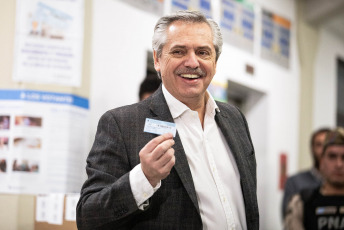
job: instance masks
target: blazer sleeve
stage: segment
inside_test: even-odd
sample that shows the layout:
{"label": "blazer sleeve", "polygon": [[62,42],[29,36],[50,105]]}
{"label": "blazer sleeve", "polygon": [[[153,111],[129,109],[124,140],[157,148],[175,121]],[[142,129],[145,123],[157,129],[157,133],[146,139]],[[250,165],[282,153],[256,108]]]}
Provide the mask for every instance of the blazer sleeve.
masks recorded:
{"label": "blazer sleeve", "polygon": [[107,229],[106,226],[117,227],[124,227],[136,213],[141,212],[138,208],[132,193],[129,180],[129,172],[135,166],[131,166],[128,159],[128,155],[121,131],[113,113],[108,110],[100,119],[98,125],[94,143],[88,156],[86,170],[88,177],[81,190],[80,198],[77,207],[77,225],[79,230],[90,229]]}

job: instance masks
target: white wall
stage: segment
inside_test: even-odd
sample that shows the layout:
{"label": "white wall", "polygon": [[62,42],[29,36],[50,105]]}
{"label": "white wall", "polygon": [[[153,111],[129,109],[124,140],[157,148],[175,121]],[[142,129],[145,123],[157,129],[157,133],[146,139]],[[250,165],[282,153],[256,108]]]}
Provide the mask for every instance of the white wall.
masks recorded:
{"label": "white wall", "polygon": [[91,92],[90,102],[92,126],[91,131],[95,131],[96,125],[99,118],[106,110],[116,107],[137,102],[138,98],[139,85],[144,78],[146,73],[146,55],[148,50],[151,50],[151,39],[153,32],[154,26],[159,17],[149,14],[116,0],[97,0],[93,2],[93,23],[92,52],[92,69]]}
{"label": "white wall", "polygon": [[314,94],[314,112],[313,120],[314,128],[325,126],[335,127],[336,123],[336,111],[337,79],[337,58],[344,60],[344,42],[333,34],[325,29],[326,28],[321,28],[320,33],[319,45],[314,68],[315,69]]}
{"label": "white wall", "polygon": [[[292,26],[291,53],[290,68],[286,69],[264,60],[259,57],[259,46],[252,55],[225,44],[218,65],[215,80],[222,81],[230,80],[260,92],[266,96],[248,113],[247,117],[256,151],[258,166],[258,191],[261,219],[261,229],[268,230],[282,229],[280,215],[280,206],[282,192],[278,190],[279,162],[279,154],[283,152],[287,153],[290,172],[296,171],[296,165],[298,142],[299,68],[297,55],[295,30]],[[93,5],[92,70],[91,94],[90,99],[92,125],[91,130],[93,139],[99,117],[108,109],[136,102],[138,98],[138,87],[145,75],[146,61],[146,52],[151,49],[151,40],[153,29],[158,17],[136,9],[119,1],[111,0],[95,0]],[[291,20],[293,26],[295,11],[294,1],[261,0],[256,2],[258,12],[263,7]],[[245,63],[255,66],[255,76],[250,76],[245,73]]]}

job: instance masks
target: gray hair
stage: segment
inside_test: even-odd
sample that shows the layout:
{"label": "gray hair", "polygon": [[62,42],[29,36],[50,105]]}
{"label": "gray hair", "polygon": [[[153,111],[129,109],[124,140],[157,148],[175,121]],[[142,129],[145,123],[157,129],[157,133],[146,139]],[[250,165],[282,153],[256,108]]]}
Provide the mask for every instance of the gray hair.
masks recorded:
{"label": "gray hair", "polygon": [[152,44],[153,50],[155,50],[157,54],[157,57],[161,57],[162,50],[166,42],[167,36],[166,31],[170,24],[176,21],[180,21],[196,23],[204,23],[208,24],[212,31],[213,37],[213,44],[215,48],[216,54],[216,61],[217,61],[222,51],[222,47],[223,43],[222,35],[220,29],[218,25],[215,21],[211,19],[207,19],[201,12],[197,11],[190,11],[186,10],[184,11],[178,11],[173,14],[165,16],[159,19],[154,29],[154,34],[152,40]]}

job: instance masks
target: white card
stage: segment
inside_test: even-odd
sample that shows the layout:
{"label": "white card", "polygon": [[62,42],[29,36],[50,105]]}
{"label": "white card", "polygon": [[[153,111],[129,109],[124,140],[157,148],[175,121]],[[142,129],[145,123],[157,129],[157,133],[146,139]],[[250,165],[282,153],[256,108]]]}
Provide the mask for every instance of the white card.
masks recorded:
{"label": "white card", "polygon": [[146,118],[144,129],[144,132],[146,132],[161,135],[167,133],[172,133],[174,138],[176,134],[176,124],[174,123],[163,121]]}

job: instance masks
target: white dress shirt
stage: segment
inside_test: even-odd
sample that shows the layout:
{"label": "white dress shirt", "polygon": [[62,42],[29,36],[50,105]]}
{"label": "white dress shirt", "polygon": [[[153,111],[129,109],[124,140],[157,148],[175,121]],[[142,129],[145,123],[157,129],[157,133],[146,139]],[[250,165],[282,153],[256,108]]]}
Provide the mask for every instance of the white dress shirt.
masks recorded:
{"label": "white dress shirt", "polygon": [[[162,87],[165,98],[175,123],[185,151],[195,186],[196,193],[203,225],[203,229],[247,229],[246,224],[245,208],[240,183],[240,176],[233,156],[222,133],[216,123],[214,118],[216,111],[220,112],[214,100],[208,92],[209,99],[206,105],[203,130],[197,112],[192,110],[172,96],[163,85]],[[140,164],[130,172],[130,181],[134,196],[139,207],[143,209],[146,204],[147,199],[153,195],[156,190],[160,187],[160,183],[155,189],[150,184],[143,174]]]}

